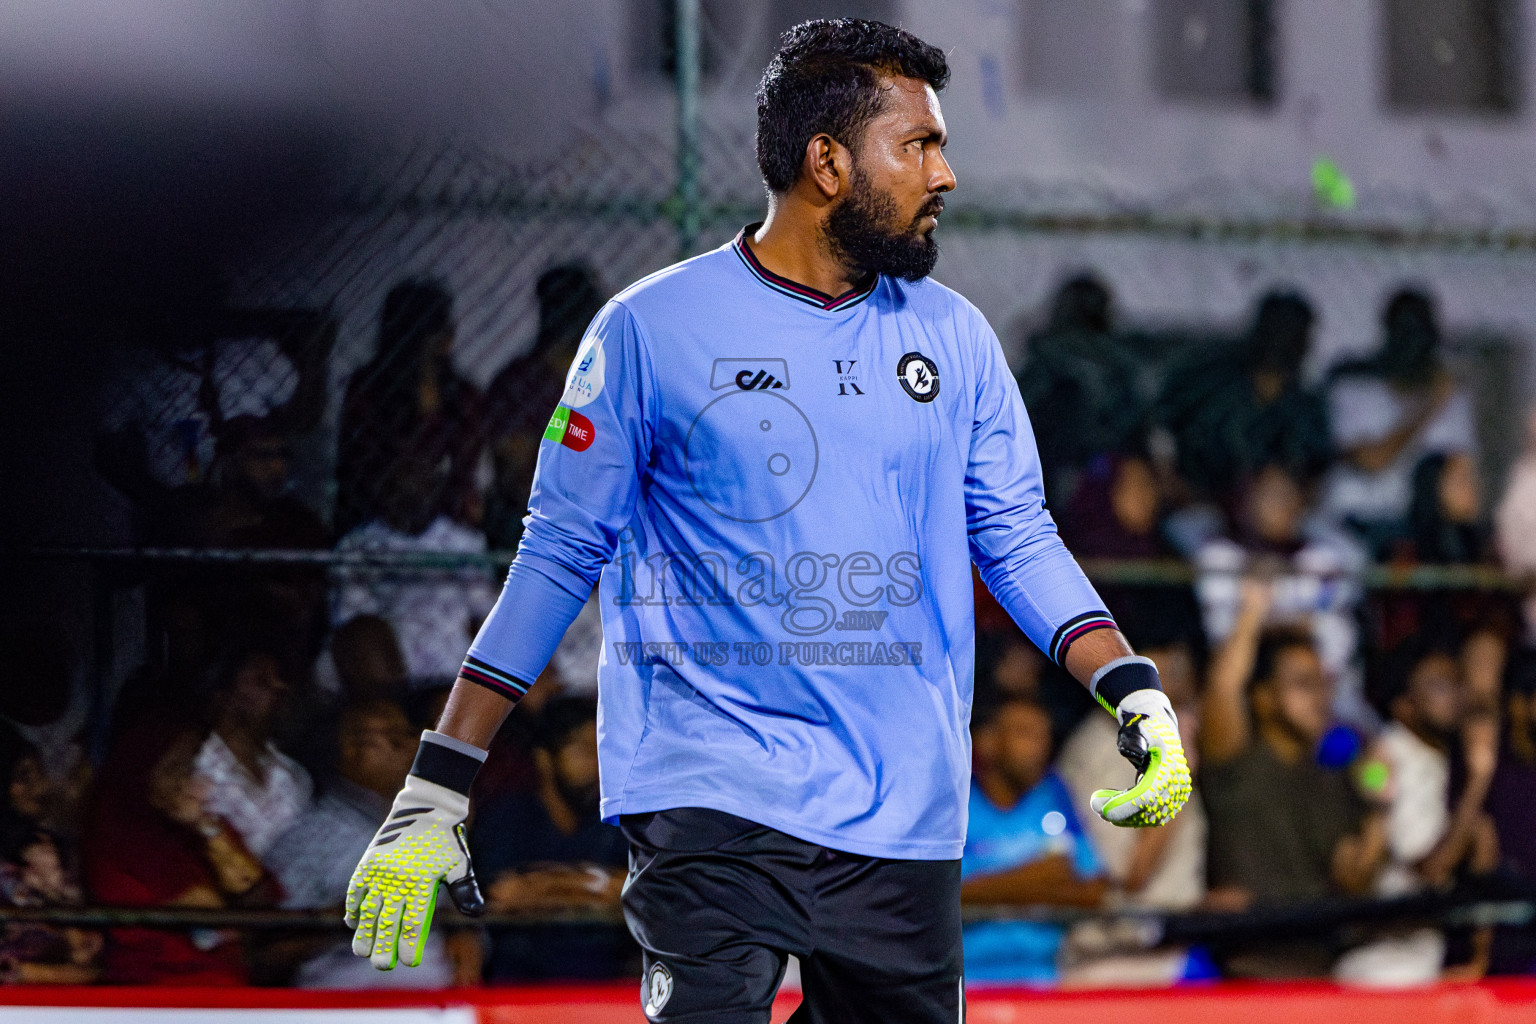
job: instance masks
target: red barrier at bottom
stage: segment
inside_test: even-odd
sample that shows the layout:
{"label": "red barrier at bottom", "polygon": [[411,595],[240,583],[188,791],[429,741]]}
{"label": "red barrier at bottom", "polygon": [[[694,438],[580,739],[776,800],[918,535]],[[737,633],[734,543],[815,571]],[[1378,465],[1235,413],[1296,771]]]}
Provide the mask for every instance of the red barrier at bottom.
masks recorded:
{"label": "red barrier at bottom", "polygon": [[[1387,991],[1348,989],[1323,984],[1215,985],[1170,990],[1064,993],[1009,989],[972,989],[968,996],[968,1024],[1103,1024],[1107,1022],[1158,1020],[1176,1024],[1536,1024],[1536,980],[1500,980],[1474,985]],[[502,988],[423,992],[304,992],[288,990],[48,987],[10,988],[0,992],[0,1004],[17,1007],[89,1009],[89,1020],[110,1020],[114,1009],[127,1011],[166,1008],[205,1009],[208,1019],[239,1021],[243,1008],[269,1011],[264,1019],[323,1022],[338,1010],[372,1008],[384,1022],[396,1011],[447,1011],[453,1019],[475,1019],[484,1024],[643,1024],[636,984]],[[779,1024],[791,1013],[799,997],[784,997],[776,1004],[773,1021]],[[0,1021],[12,1015],[0,1008]]]}

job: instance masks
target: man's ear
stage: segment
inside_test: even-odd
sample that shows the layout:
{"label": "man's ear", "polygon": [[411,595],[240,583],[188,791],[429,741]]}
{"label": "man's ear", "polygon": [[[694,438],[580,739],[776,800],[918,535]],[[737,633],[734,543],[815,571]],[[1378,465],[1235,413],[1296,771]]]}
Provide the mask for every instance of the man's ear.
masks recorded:
{"label": "man's ear", "polygon": [[802,165],[802,178],[811,185],[823,201],[835,199],[848,190],[852,167],[852,153],[826,133],[818,133],[808,141]]}

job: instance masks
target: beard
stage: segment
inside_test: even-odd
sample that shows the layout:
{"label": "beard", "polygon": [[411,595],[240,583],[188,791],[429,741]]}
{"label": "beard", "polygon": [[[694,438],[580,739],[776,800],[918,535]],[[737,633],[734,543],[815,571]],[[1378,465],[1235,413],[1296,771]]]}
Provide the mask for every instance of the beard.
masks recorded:
{"label": "beard", "polygon": [[923,231],[917,226],[922,218],[940,212],[944,204],[941,196],[933,195],[906,226],[897,226],[898,214],[895,200],[889,193],[878,190],[856,165],[851,175],[851,192],[828,215],[823,228],[825,240],[834,258],[861,276],[876,272],[914,282],[932,273],[940,251],[931,231]]}

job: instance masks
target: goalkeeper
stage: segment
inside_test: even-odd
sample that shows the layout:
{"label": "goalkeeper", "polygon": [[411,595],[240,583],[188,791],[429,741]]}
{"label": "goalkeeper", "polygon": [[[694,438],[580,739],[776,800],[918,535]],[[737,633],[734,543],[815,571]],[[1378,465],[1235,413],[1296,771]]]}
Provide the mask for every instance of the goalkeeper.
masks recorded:
{"label": "goalkeeper", "polygon": [[620,825],[632,849],[623,910],[644,955],[642,1004],[651,1021],[765,1022],[789,955],[800,958],[805,999],[795,1021],[957,1021],[963,1004],[959,887],[969,785],[973,649],[972,564],[1027,635],[1085,685],[1120,724],[1120,747],[1142,772],[1131,790],[1096,794],[1092,809],[1119,825],[1165,823],[1187,798],[1190,777],[1153,664],[1133,654],[1060,539],[1043,504],[1038,458],[1025,410],[992,329],[971,303],[927,277],[939,255],[933,233],[955,179],[943,152],[948,135],[937,96],[949,76],[944,53],[901,30],[871,21],[809,21],[786,34],[758,89],[757,157],[770,195],[767,217],[718,249],[649,276],[612,299],[589,326],[542,444],[524,537],[498,603],[472,645],[436,732],[426,732],[411,777],[354,875],[346,903],[356,951],[382,969],[419,957],[441,878],[462,910],[481,905],[462,837],[471,783],[491,739],[597,583],[603,616],[599,740],[603,818]]}

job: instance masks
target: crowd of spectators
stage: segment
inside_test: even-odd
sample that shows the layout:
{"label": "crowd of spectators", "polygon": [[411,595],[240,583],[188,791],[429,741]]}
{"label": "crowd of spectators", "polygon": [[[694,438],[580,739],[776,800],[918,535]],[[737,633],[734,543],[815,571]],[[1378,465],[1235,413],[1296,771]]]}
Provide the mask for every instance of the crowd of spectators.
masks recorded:
{"label": "crowd of spectators", "polygon": [[[979,585],[973,781],[962,893],[965,903],[1056,908],[1056,914],[967,925],[967,979],[1037,984],[1172,983],[1210,977],[1327,977],[1383,983],[1536,971],[1536,942],[1519,929],[1447,929],[1431,921],[1284,938],[1261,936],[1148,950],[1123,941],[1094,911],[1241,913],[1536,881],[1536,599],[1485,590],[1369,591],[1369,565],[1502,565],[1521,579],[1536,573],[1536,418],[1501,499],[1485,501],[1473,400],[1446,363],[1433,299],[1408,288],[1386,302],[1377,353],[1311,380],[1304,374],[1316,316],[1301,294],[1264,295],[1244,337],[1151,360],[1117,324],[1110,289],[1087,274],[1063,285],[1046,326],[1026,343],[1020,376],[1060,530],[1078,558],[1185,565],[1186,574],[1122,575],[1099,590],[1130,641],[1159,665],[1195,774],[1195,796],[1173,824],[1153,830],[1117,830],[1085,812],[1093,789],[1131,784],[1134,770],[1115,751],[1116,724],[1030,645]],[[479,388],[454,366],[454,297],[437,281],[404,281],[384,300],[374,357],[353,373],[340,402],[333,505],[326,516],[292,496],[294,446],[320,423],[331,333],[321,321],[303,320],[304,346],[254,340],[149,345],[132,353],[135,379],[102,427],[100,471],[134,501],[146,545],[339,552],[344,558],[252,566],[188,564],[144,575],[150,658],[95,716],[69,639],[43,623],[19,623],[2,637],[12,673],[0,677],[0,903],[17,906],[339,910],[348,877],[408,769],[419,732],[435,720],[470,638],[497,595],[487,567],[383,564],[371,554],[470,555],[515,547],[540,441],[583,330],[605,294],[589,269],[569,264],[541,277],[536,344]],[[379,987],[613,977],[634,974],[639,953],[620,927],[549,921],[515,929],[436,929],[420,967],[381,974],[351,955],[343,933],[6,925],[0,936],[0,978],[10,981]],[[539,683],[507,722],[477,783],[469,840],[490,908],[503,913],[617,908],[627,860],[619,830],[598,819],[595,699],[596,628],[590,606]]]}

